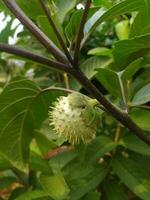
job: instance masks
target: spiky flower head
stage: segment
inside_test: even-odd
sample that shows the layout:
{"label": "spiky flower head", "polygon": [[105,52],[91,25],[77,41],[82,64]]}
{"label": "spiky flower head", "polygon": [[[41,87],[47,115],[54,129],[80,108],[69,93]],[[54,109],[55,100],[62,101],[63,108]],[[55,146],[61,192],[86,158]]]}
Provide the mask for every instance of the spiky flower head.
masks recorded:
{"label": "spiky flower head", "polygon": [[95,138],[96,132],[97,129],[100,121],[101,111],[98,107],[95,107],[98,105],[98,101],[94,99],[92,99],[82,94],[77,92],[73,92],[66,97],[64,96],[59,97],[57,101],[54,105],[49,113],[50,121],[50,126],[51,124],[54,128],[55,132],[59,137],[62,137],[67,141],[72,144],[78,144],[81,140],[84,144],[89,142],[93,139]]}

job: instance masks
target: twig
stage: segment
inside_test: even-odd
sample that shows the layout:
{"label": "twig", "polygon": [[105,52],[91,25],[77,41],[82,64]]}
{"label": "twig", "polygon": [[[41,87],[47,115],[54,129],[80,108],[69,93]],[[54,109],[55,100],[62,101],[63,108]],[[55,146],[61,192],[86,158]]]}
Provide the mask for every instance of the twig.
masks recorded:
{"label": "twig", "polygon": [[11,46],[13,45],[4,44],[0,43],[0,50],[1,52],[5,52],[17,55],[31,60],[39,63],[42,64],[46,65],[55,69],[68,72],[69,70],[70,72],[69,66],[66,65],[58,62],[56,62],[46,58],[46,57],[35,54],[23,49],[16,47]]}
{"label": "twig", "polygon": [[57,155],[65,152],[69,152],[75,149],[74,148],[73,146],[62,146],[60,147],[59,147],[55,149],[50,150],[47,154],[46,156],[45,154],[45,159],[48,160]]}
{"label": "twig", "polygon": [[38,27],[29,19],[19,7],[14,0],[2,0],[9,9],[19,20],[25,27],[29,29],[29,30],[45,48],[58,60],[64,63],[67,63],[68,61],[66,57],[55,45]]}
{"label": "twig", "polygon": [[47,18],[54,31],[61,46],[66,56],[70,62],[72,64],[73,64],[73,60],[63,40],[63,39],[60,34],[57,28],[54,23],[50,12],[48,8],[44,3],[43,0],[39,0],[44,11],[46,16],[47,16]]}
{"label": "twig", "polygon": [[84,26],[86,22],[89,11],[89,9],[91,4],[91,0],[87,0],[84,11],[82,17],[79,28],[76,41],[75,44],[74,60],[74,67],[77,68],[78,68],[79,57],[80,49],[81,42],[84,36],[83,30],[84,28]]}

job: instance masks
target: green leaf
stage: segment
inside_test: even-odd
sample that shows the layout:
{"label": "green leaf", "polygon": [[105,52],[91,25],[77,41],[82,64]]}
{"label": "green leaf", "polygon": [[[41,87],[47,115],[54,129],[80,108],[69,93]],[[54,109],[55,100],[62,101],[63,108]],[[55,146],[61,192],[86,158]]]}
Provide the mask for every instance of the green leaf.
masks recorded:
{"label": "green leaf", "polygon": [[112,54],[111,49],[110,49],[103,47],[98,47],[93,49],[92,49],[88,51],[88,55],[101,56],[105,56],[112,57]]}
{"label": "green leaf", "polygon": [[131,103],[131,104],[135,106],[138,105],[144,104],[150,101],[150,83],[148,84],[143,87],[135,94]]}
{"label": "green leaf", "polygon": [[0,96],[0,111],[1,115],[0,120],[0,150],[1,154],[15,166],[18,167],[28,160],[29,150],[29,144],[33,136],[34,129],[39,129],[43,121],[47,118],[48,108],[52,101],[57,97],[57,93],[41,93],[41,89],[33,82],[29,80],[22,80],[14,81],[7,85],[3,91]]}
{"label": "green leaf", "polygon": [[[107,58],[92,57],[88,59],[80,65],[80,68],[89,79],[91,79],[95,76],[97,72],[96,73],[95,69],[100,68],[102,68],[110,64],[112,61],[111,59]],[[73,88],[74,90],[78,90],[81,89],[81,85],[74,79],[71,79],[70,84],[72,89]]]}
{"label": "green leaf", "polygon": [[103,6],[110,7],[110,2],[106,0],[93,0],[94,7],[95,6]]}
{"label": "green leaf", "polygon": [[68,198],[68,196],[70,189],[68,187],[66,182],[65,181],[64,177],[60,174],[61,175],[49,176],[41,175],[40,177],[40,181],[41,185],[47,194],[55,200],[64,200]]}
{"label": "green leaf", "polygon": [[131,94],[131,98],[133,98],[133,97],[141,88],[150,83],[150,79],[149,76],[150,78],[150,73],[149,66],[148,68],[143,70],[136,78],[132,83],[131,88],[131,92],[130,92]]}
{"label": "green leaf", "polygon": [[79,180],[75,183],[78,184],[73,186],[72,185],[73,189],[70,193],[70,199],[73,200],[77,200],[84,196],[84,195],[88,193],[94,189],[96,189],[97,186],[102,182],[106,175],[108,170],[106,168],[104,169],[103,167],[99,166],[96,167],[98,168],[95,167],[92,173],[91,173],[86,177],[82,179],[80,178],[77,179]]}
{"label": "green leaf", "polygon": [[85,34],[85,38],[87,38],[90,33],[101,23],[106,20],[112,20],[112,18],[116,17],[116,16],[131,12],[136,11],[145,11],[147,9],[147,5],[145,1],[141,0],[125,0],[115,5],[105,12],[104,13],[104,9],[101,9],[95,13],[95,15],[90,19],[87,22],[85,26],[84,32]]}
{"label": "green leaf", "polygon": [[32,81],[25,80],[21,80],[19,81],[15,81],[9,84],[0,95],[0,111],[1,115],[0,122],[0,152],[9,160],[14,164],[14,162],[16,166],[20,163],[21,163],[25,160],[27,160],[28,154],[28,149],[29,143],[32,137],[33,127],[32,121],[29,115],[30,110],[29,109],[32,101],[40,90],[39,89]]}
{"label": "green leaf", "polygon": [[141,154],[145,155],[150,156],[150,150],[149,146],[137,137],[133,135],[128,135],[130,136],[127,136],[121,139],[119,143],[119,145],[123,146],[128,149]]}
{"label": "green leaf", "polygon": [[101,157],[105,155],[105,153],[107,153],[111,151],[116,148],[116,145],[112,140],[105,136],[99,136],[97,137],[96,138],[96,139],[92,141],[92,143],[88,145],[86,149],[85,158],[84,158],[86,163],[94,163],[98,161]]}
{"label": "green leaf", "polygon": [[143,35],[149,33],[150,33],[150,19],[149,21],[150,15],[150,1],[148,0],[146,1],[147,5],[147,9],[146,10],[136,14],[136,16],[133,15],[134,20],[132,24],[131,22],[130,32],[129,37],[131,38],[135,38],[133,37]]}
{"label": "green leaf", "polygon": [[133,109],[133,110],[130,114],[130,115],[135,122],[136,123],[142,128],[146,131],[150,131],[150,120],[149,122],[150,116],[150,112],[148,110],[140,109]]}
{"label": "green leaf", "polygon": [[39,16],[37,19],[37,21],[39,25],[39,26],[46,35],[58,46],[58,41],[56,36],[51,26],[50,25],[48,20],[46,16]]}
{"label": "green leaf", "polygon": [[43,15],[44,13],[41,6],[39,1],[35,0],[29,0],[31,1],[25,0],[17,0],[18,5],[20,6],[22,10],[26,13],[27,16],[34,20],[36,20],[36,19],[39,15]]}
{"label": "green leaf", "polygon": [[130,154],[128,158],[126,158],[121,156],[117,156],[112,162],[112,166],[114,171],[119,177],[124,184],[128,187],[138,196],[142,199],[147,200],[149,200],[150,192],[150,178],[149,180],[150,174],[150,161],[149,157],[139,156],[141,155],[135,154]]}
{"label": "green leaf", "polygon": [[130,80],[133,76],[142,66],[141,62],[143,61],[143,58],[138,58],[138,59],[130,63],[124,70],[122,74],[122,79],[125,80]]}
{"label": "green leaf", "polygon": [[72,1],[68,0],[55,0],[54,3],[57,14],[59,19],[62,24],[64,20],[67,13],[75,7],[76,3],[77,0],[70,0]]}
{"label": "green leaf", "polygon": [[103,188],[105,196],[105,200],[128,200],[128,196],[120,183],[117,182],[119,181],[113,180],[109,179],[111,180],[109,180],[105,182],[104,181]]}
{"label": "green leaf", "polygon": [[29,191],[24,193],[17,198],[15,199],[18,200],[32,200],[44,197],[46,200],[47,195],[48,196],[45,192],[46,191],[40,190],[36,190],[32,191]]}
{"label": "green leaf", "polygon": [[[65,30],[66,35],[69,41],[73,41],[75,39],[77,31],[79,27],[79,23],[81,19],[83,12],[83,10],[78,10],[74,12],[73,13],[69,21],[69,22],[66,27]],[[91,8],[89,11],[87,19],[88,19],[99,9],[97,8]]]}
{"label": "green leaf", "polygon": [[94,192],[90,192],[81,199],[82,200],[100,200],[101,193],[100,193],[96,191]]}
{"label": "green leaf", "polygon": [[36,131],[35,134],[35,138],[38,146],[42,154],[43,155],[45,156],[48,152],[49,150],[54,148],[56,147],[55,143],[50,140],[46,135],[38,131]]}
{"label": "green leaf", "polygon": [[48,175],[52,174],[52,171],[47,161],[45,160],[37,154],[35,152],[31,152],[30,154],[29,165],[30,170],[42,172],[45,174],[49,174]]}
{"label": "green leaf", "polygon": [[[57,37],[52,27],[51,27],[49,22],[46,16],[39,16],[37,19],[37,21],[40,27],[45,34],[53,41],[56,46],[60,47],[60,45],[58,41]],[[64,39],[62,28],[60,25],[56,16],[53,16],[53,20],[59,32]]]}
{"label": "green leaf", "polygon": [[12,168],[12,166],[10,162],[4,158],[4,156],[0,154],[0,169],[1,171],[6,170]]}
{"label": "green leaf", "polygon": [[14,19],[12,19],[8,22],[7,23],[7,24],[3,30],[1,31],[0,36],[0,42],[3,43],[8,43],[9,37],[13,37],[16,29],[12,29],[11,26],[12,28],[12,24]]}
{"label": "green leaf", "polygon": [[120,22],[115,25],[115,27],[116,33],[120,41],[121,40],[128,39],[129,33],[129,21],[128,20],[124,20]]}
{"label": "green leaf", "polygon": [[148,35],[144,35],[136,37],[132,39],[125,40],[119,41],[114,44],[113,53],[115,60],[115,62],[117,66],[120,70],[124,68],[136,58],[141,57],[142,53],[140,53],[140,50],[149,49],[150,47],[150,34],[146,34]]}
{"label": "green leaf", "polygon": [[108,69],[100,68],[99,69],[95,69],[99,72],[96,75],[96,77],[101,83],[105,88],[107,90],[113,95],[117,97],[120,97],[121,95],[121,90],[120,85],[119,78],[116,72],[113,71]]}

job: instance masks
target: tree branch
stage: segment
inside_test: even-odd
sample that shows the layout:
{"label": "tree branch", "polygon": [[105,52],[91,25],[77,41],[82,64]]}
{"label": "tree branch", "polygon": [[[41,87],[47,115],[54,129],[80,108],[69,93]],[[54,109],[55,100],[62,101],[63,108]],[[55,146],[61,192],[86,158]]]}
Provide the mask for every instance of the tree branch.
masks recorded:
{"label": "tree branch", "polygon": [[82,17],[79,28],[77,35],[77,37],[75,45],[74,60],[74,67],[77,68],[78,68],[79,57],[81,42],[84,36],[84,31],[83,33],[84,26],[86,22],[89,11],[90,6],[91,4],[91,0],[87,0],[84,11]]}
{"label": "tree branch", "polygon": [[55,45],[38,27],[29,19],[19,7],[14,0],[3,0],[3,1],[5,4],[10,10],[19,20],[37,39],[56,59],[64,63],[67,63],[68,61],[66,57]]}
{"label": "tree branch", "polygon": [[64,64],[54,61],[47,59],[46,57],[35,54],[17,47],[14,47],[10,45],[0,43],[0,50],[1,52],[5,52],[17,55],[18,56],[19,56],[29,59],[38,63],[46,65],[55,69],[63,71],[70,72],[70,67]]}
{"label": "tree branch", "polygon": [[119,121],[133,133],[146,143],[149,145],[150,145],[150,135],[145,133],[141,128],[137,126],[134,122],[129,116],[128,114],[123,112],[116,107],[104,97],[101,93],[93,84],[80,70],[81,69],[75,70],[77,69],[72,69],[72,70],[71,74],[82,84],[84,88],[88,90],[93,96],[94,97],[103,105],[107,112],[109,112],[113,117]]}
{"label": "tree branch", "polygon": [[63,39],[60,34],[57,28],[54,23],[50,12],[48,8],[44,3],[43,0],[39,0],[42,7],[45,13],[45,15],[46,15],[49,22],[54,31],[61,46],[66,56],[71,64],[73,64],[73,60],[63,40]]}

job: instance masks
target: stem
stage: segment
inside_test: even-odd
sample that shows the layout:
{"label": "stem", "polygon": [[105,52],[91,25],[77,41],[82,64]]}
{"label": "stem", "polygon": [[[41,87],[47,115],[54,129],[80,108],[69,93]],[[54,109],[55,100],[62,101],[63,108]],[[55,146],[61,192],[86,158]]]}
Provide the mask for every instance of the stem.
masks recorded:
{"label": "stem", "polygon": [[63,39],[60,34],[58,30],[53,21],[52,17],[50,13],[50,11],[46,5],[44,4],[43,0],[39,0],[42,7],[45,13],[45,16],[46,14],[48,20],[54,31],[61,46],[66,56],[71,64],[73,64],[73,61],[71,56],[63,40]]}
{"label": "stem", "polygon": [[84,36],[84,31],[83,33],[85,23],[86,23],[87,18],[89,11],[90,6],[91,4],[91,0],[87,0],[84,11],[82,17],[79,28],[77,35],[77,37],[75,45],[74,61],[74,67],[77,68],[78,68],[79,57],[81,42]]}
{"label": "stem", "polygon": [[74,90],[66,89],[67,88],[55,87],[50,87],[45,89],[44,89],[39,92],[34,98],[33,101],[38,98],[38,97],[44,93],[49,92],[56,91],[60,92],[64,92],[69,93],[69,94],[74,92]]}
{"label": "stem", "polygon": [[38,27],[29,19],[19,7],[14,0],[3,0],[4,3],[19,20],[37,39],[56,59],[64,63],[66,63],[69,61],[66,58],[66,57],[55,45]]}
{"label": "stem", "polygon": [[123,112],[109,102],[101,93],[93,84],[78,68],[78,70],[72,69],[72,74],[85,88],[86,89],[104,106],[107,111],[108,112],[115,118],[119,121],[132,132],[142,140],[149,145],[150,145],[150,135],[146,134],[141,128],[137,126],[134,122],[129,116],[128,114]]}
{"label": "stem", "polygon": [[116,130],[114,141],[115,144],[118,144],[121,132],[121,126],[122,125],[118,124]]}
{"label": "stem", "polygon": [[74,150],[74,147],[72,146],[62,146],[55,149],[51,150],[46,154],[48,155],[45,155],[45,159],[48,160],[49,160],[53,157],[54,157],[59,154],[66,152],[69,152]]}
{"label": "stem", "polygon": [[64,80],[65,86],[68,90],[70,88],[69,84],[69,80],[68,75],[67,73],[64,73],[63,77],[64,75]]}
{"label": "stem", "polygon": [[46,65],[55,69],[68,72],[69,70],[70,72],[70,68],[64,64],[54,61],[50,60],[43,56],[38,55],[30,52],[26,50],[21,49],[17,47],[14,47],[10,45],[0,43],[0,51],[9,53],[17,55],[31,60],[39,63],[42,64]]}

